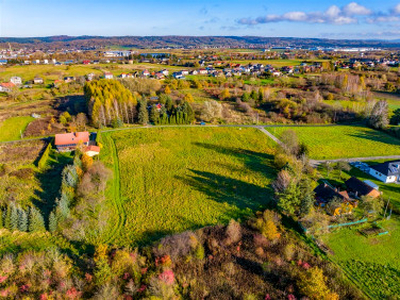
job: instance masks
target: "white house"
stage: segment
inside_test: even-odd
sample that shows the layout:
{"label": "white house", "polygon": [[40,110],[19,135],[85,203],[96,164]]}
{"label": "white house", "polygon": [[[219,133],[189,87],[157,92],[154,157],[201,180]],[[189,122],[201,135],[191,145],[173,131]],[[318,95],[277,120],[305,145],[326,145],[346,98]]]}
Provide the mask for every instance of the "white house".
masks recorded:
{"label": "white house", "polygon": [[385,183],[391,183],[400,181],[400,161],[390,161],[392,162],[387,162],[375,165],[370,166],[369,173],[372,176]]}
{"label": "white house", "polygon": [[112,73],[108,72],[105,72],[104,74],[104,78],[107,79],[113,79],[113,77],[114,77]]}
{"label": "white house", "polygon": [[34,78],[34,84],[43,84],[44,82],[45,81],[41,78]]}
{"label": "white house", "polygon": [[15,85],[20,85],[22,84],[22,80],[21,77],[15,76],[14,76],[10,78],[10,82],[14,84]]}

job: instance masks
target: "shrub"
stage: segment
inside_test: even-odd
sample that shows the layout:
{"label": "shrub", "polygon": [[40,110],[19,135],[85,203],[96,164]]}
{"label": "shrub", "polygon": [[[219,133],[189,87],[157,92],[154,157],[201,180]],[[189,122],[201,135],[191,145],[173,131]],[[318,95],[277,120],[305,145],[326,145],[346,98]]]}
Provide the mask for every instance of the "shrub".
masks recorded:
{"label": "shrub", "polygon": [[226,238],[225,243],[228,245],[232,244],[239,242],[242,236],[241,230],[241,226],[239,223],[232,219],[226,229]]}

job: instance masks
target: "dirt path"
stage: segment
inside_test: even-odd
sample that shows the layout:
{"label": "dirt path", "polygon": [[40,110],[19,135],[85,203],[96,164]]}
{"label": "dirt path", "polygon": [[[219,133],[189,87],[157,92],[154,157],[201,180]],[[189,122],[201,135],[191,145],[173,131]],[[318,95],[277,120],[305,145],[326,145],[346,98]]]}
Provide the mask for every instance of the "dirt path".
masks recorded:
{"label": "dirt path", "polygon": [[381,156],[367,157],[347,158],[332,159],[324,160],[316,160],[310,159],[310,165],[314,166],[315,167],[323,163],[328,162],[334,163],[337,162],[349,162],[360,161],[379,160],[395,160],[399,159],[400,161],[400,155],[394,155],[390,156]]}

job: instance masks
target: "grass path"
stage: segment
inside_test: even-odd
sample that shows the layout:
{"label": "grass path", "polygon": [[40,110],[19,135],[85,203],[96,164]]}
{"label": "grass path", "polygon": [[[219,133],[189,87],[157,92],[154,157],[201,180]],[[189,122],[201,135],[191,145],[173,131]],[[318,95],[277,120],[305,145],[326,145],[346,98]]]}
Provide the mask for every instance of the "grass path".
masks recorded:
{"label": "grass path", "polygon": [[113,167],[113,198],[112,196],[113,203],[114,207],[115,205],[117,219],[115,224],[113,224],[112,229],[105,241],[106,243],[111,244],[117,238],[118,234],[125,224],[126,220],[126,214],[122,204],[120,189],[120,180],[119,161],[116,146],[114,140],[108,135],[102,135],[103,139],[107,140],[110,147],[112,160],[111,164]]}

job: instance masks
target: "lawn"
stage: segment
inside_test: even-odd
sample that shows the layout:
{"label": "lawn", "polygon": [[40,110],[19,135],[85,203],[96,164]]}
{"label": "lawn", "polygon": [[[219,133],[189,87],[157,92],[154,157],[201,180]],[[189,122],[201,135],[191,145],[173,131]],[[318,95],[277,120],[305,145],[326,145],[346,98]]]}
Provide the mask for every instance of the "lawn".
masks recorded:
{"label": "lawn", "polygon": [[349,277],[363,289],[371,298],[378,299],[386,299],[391,296],[394,297],[400,295],[400,231],[398,230],[400,223],[399,216],[392,216],[392,220],[386,220],[380,223],[383,228],[389,231],[389,234],[377,237],[365,237],[359,232],[365,225],[359,227],[343,228],[322,237],[323,240],[334,253],[331,257],[332,260],[343,268]]}
{"label": "lawn", "polygon": [[[248,217],[255,210],[261,209],[270,203],[272,192],[269,185],[275,176],[272,163],[273,144],[264,134],[255,129],[221,128],[160,128],[156,129],[137,129],[112,133],[101,133],[104,146],[101,157],[114,170],[114,183],[107,192],[108,197],[114,204],[113,214],[117,213],[119,217],[115,222],[112,239],[106,239],[120,245],[141,244],[150,242],[165,235],[214,224],[226,223],[232,218],[238,219]],[[113,157],[119,160],[119,164],[113,164]]]}
{"label": "lawn", "polygon": [[308,146],[310,159],[330,159],[341,158],[364,157],[377,156],[400,155],[400,140],[392,137],[386,134],[366,127],[358,126],[322,126],[318,127],[297,127],[285,128],[281,127],[273,128],[266,128],[280,139],[286,130],[292,130],[296,132],[300,141],[304,143]]}
{"label": "lawn", "polygon": [[0,141],[5,141],[16,140],[21,138],[21,132],[22,134],[30,122],[34,120],[34,118],[29,116],[25,116],[23,117],[17,117],[9,118],[4,121],[0,124]]}

